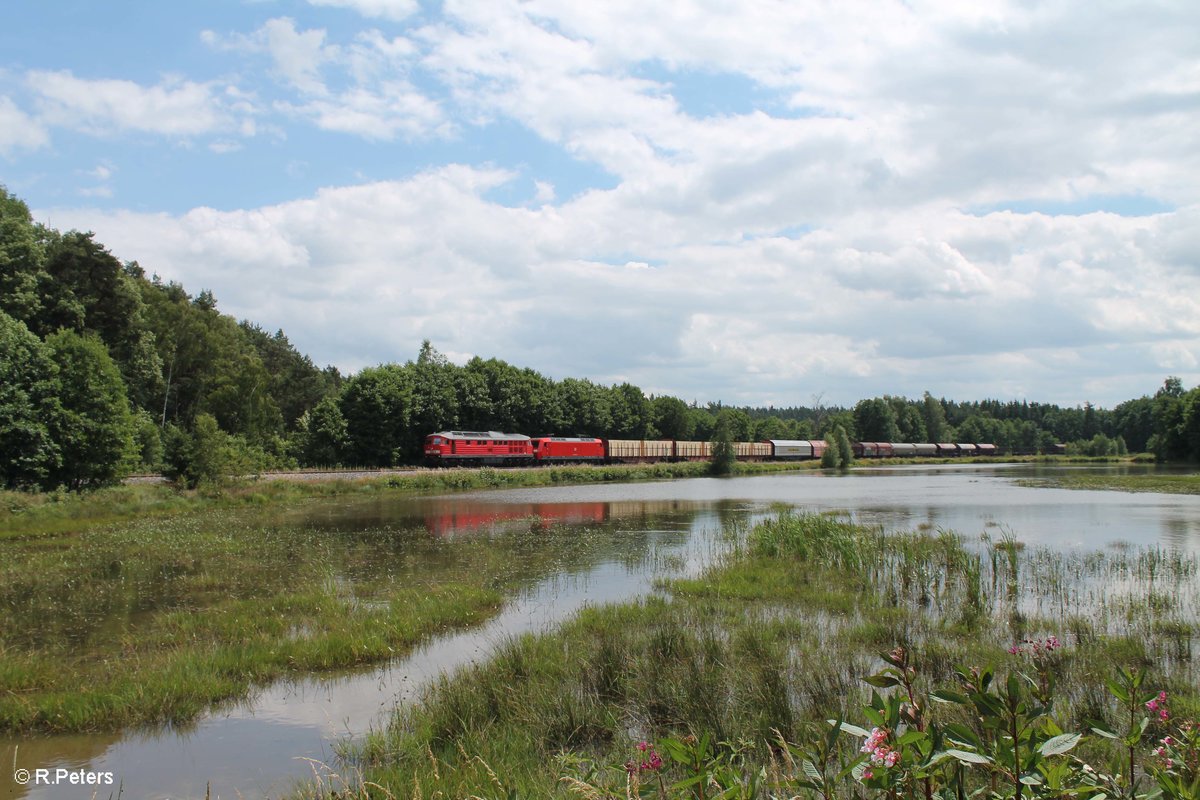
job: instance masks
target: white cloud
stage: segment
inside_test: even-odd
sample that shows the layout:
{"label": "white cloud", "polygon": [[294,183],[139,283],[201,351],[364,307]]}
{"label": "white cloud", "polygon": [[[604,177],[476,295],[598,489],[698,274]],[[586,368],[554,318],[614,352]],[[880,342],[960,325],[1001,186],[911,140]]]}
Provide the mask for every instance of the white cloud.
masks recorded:
{"label": "white cloud", "polygon": [[24,112],[8,97],[0,95],[0,156],[8,157],[20,150],[36,150],[49,144],[49,136],[44,126]]}
{"label": "white cloud", "polygon": [[113,133],[123,131],[138,131],[174,136],[189,136],[222,130],[231,126],[231,116],[221,100],[218,87],[174,78],[164,79],[159,85],[147,87],[127,80],[77,78],[69,71],[30,71],[26,77],[27,86],[36,94],[41,118],[50,124],[98,133]]}
{"label": "white cloud", "polygon": [[[872,228],[855,219],[794,238],[768,237],[719,243],[661,240],[638,231],[637,209],[613,211],[627,227],[598,230],[593,197],[534,210],[505,207],[484,199],[487,193],[515,177],[509,172],[450,166],[401,181],[323,190],[308,199],[236,213],[198,209],[182,216],[53,212],[56,222],[92,228],[115,252],[196,289],[213,288],[225,311],[280,328],[315,358],[353,370],[383,360],[409,358],[424,337],[448,351],[498,356],[561,376],[582,374],[600,381],[634,380],[647,390],[732,402],[803,402],[817,388],[833,403],[886,391],[917,396],[924,389],[966,397],[994,396],[1001,386],[1038,398],[1076,403],[1085,380],[1113,394],[1088,400],[1112,403],[1154,388],[1163,369],[1184,370],[1200,349],[1200,275],[1165,264],[1157,255],[1177,225],[1173,214],[1124,219],[1107,213],[1068,218],[1004,212],[978,218],[952,211],[899,212]],[[603,255],[622,251],[640,256],[613,261]]]}
{"label": "white cloud", "polygon": [[294,99],[278,99],[273,108],[293,117],[311,120],[322,130],[351,134],[378,141],[449,134],[455,128],[447,120],[440,104],[417,89],[404,75],[417,52],[412,42],[404,37],[389,38],[377,30],[361,31],[349,45],[330,44],[325,29],[298,29],[296,21],[287,17],[270,19],[251,35],[233,34],[224,37],[207,30],[202,39],[211,46],[223,50],[269,55],[274,73],[299,95]]}
{"label": "white cloud", "polygon": [[280,108],[311,118],[320,129],[353,134],[369,139],[392,140],[399,136],[411,138],[447,133],[451,128],[438,105],[403,81],[378,86],[374,91],[356,88],[332,97],[313,100],[300,105],[281,104]]}
{"label": "white cloud", "polygon": [[258,30],[249,35],[241,34],[220,35],[210,29],[201,33],[201,40],[212,48],[225,51],[267,54],[271,59],[274,73],[282,78],[295,89],[307,94],[325,94],[326,88],[321,73],[322,66],[341,57],[339,47],[326,45],[326,31],[322,29],[297,30],[295,20],[287,17],[268,19]]}
{"label": "white cloud", "polygon": [[[297,121],[372,141],[344,162],[365,176],[362,185],[310,190],[306,198],[237,212],[200,209],[176,216],[55,211],[56,225],[72,217],[120,253],[196,288],[213,288],[226,310],[281,328],[313,356],[351,369],[389,358],[408,358],[427,336],[445,352],[491,354],[556,374],[638,382],[648,390],[733,402],[801,403],[822,389],[833,403],[886,392],[978,397],[1008,393],[1064,402],[1117,401],[1155,388],[1167,370],[1200,372],[1200,148],[1200,70],[1192,57],[1196,12],[1183,3],[1136,10],[1082,3],[977,5],[925,0],[824,5],[700,0],[586,3],[569,0],[451,0],[419,13],[415,3],[343,0],[379,28],[307,28],[304,20],[273,19],[249,34],[204,36],[217,49],[259,57],[272,84],[163,82],[158,88],[57,76],[67,89],[36,88],[54,124],[147,130],[155,96],[175,99],[221,151],[257,131]],[[342,150],[300,150],[292,179],[327,180]],[[590,189],[556,170],[574,158],[607,172],[606,187]],[[412,159],[423,171],[406,180],[375,181],[372,174],[404,174],[409,142],[441,138]],[[1052,202],[1114,210],[1058,216],[1030,211]],[[535,136],[538,153],[499,139],[515,124]],[[1119,205],[1132,199],[1162,213],[1121,217]],[[515,196],[528,207],[507,207],[492,198]]]}
{"label": "white cloud", "polygon": [[365,16],[375,18],[382,18],[394,21],[401,21],[411,16],[419,10],[418,0],[308,0],[311,5],[346,8],[354,10]]}

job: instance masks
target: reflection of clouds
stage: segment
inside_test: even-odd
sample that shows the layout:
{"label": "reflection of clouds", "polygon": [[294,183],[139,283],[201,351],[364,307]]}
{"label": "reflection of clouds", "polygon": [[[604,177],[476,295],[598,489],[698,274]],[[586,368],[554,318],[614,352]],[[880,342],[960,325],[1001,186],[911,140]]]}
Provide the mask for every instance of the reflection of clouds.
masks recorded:
{"label": "reflection of clouds", "polygon": [[[586,606],[629,600],[651,591],[656,576],[696,573],[721,551],[716,518],[671,500],[617,503],[513,504],[474,501],[467,497],[407,500],[401,510],[412,514],[412,506],[424,506],[425,513],[448,513],[457,507],[463,520],[504,518],[505,508],[527,519],[526,511],[537,510],[547,525],[595,529],[599,518],[619,535],[593,559],[570,565],[571,571],[556,573],[519,592],[496,616],[477,628],[439,637],[384,666],[275,684],[259,691],[249,703],[230,703],[183,732],[168,729],[153,735],[78,737],[90,750],[81,762],[73,755],[74,737],[46,738],[38,757],[43,765],[76,764],[95,770],[111,770],[125,782],[125,797],[203,796],[210,780],[212,797],[283,795],[292,782],[313,776],[306,757],[334,765],[334,742],[384,724],[396,703],[413,699],[424,685],[441,674],[484,659],[508,638],[558,624]],[[330,509],[339,515],[342,530],[354,516],[341,507],[307,509],[326,525]],[[373,526],[381,509],[373,508],[368,515]],[[58,795],[42,793],[29,796],[49,799]]]}
{"label": "reflection of clouds", "polygon": [[[875,468],[838,476],[805,473],[726,479],[705,479],[620,485],[603,484],[478,492],[442,497],[338,501],[306,507],[283,524],[329,530],[329,546],[353,548],[380,531],[407,531],[371,557],[374,568],[387,569],[387,558],[420,557],[419,544],[435,543],[426,526],[427,520],[543,520],[568,537],[607,536],[601,547],[558,565],[560,571],[521,590],[494,618],[480,627],[438,638],[385,666],[266,686],[249,702],[226,705],[185,731],[168,730],[152,735],[48,738],[31,742],[39,748],[32,756],[23,742],[20,759],[112,771],[126,781],[127,797],[201,796],[209,779],[216,797],[282,795],[291,782],[312,776],[305,757],[333,764],[335,741],[384,723],[396,702],[410,699],[434,676],[486,658],[509,637],[555,625],[587,605],[624,601],[650,591],[655,577],[699,573],[729,546],[721,537],[721,521],[762,516],[774,502],[814,511],[842,510],[856,520],[908,531],[921,526],[956,531],[977,547],[984,532],[994,541],[1007,532],[1033,549],[1042,544],[1079,560],[1117,540],[1131,544],[1107,549],[1103,557],[1116,559],[1146,544],[1200,554],[1200,497],[1036,489],[1014,486],[1009,478],[1054,472],[1056,468],[982,465],[916,466]],[[1182,613],[1196,615],[1200,589],[1190,583],[1160,585],[1180,597]],[[1108,598],[1128,596],[1137,583],[1112,572],[1105,589]],[[532,536],[526,546],[561,546],[563,536]],[[0,758],[11,764],[11,751],[0,750]]]}

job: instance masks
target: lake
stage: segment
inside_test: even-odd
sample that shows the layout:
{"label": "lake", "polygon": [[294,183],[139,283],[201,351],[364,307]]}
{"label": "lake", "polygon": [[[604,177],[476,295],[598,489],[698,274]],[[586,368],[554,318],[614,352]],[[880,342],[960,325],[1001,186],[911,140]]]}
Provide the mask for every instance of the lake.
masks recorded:
{"label": "lake", "polygon": [[[405,559],[408,571],[428,540],[514,535],[528,536],[530,548],[568,536],[589,537],[585,554],[561,560],[550,575],[521,588],[497,616],[479,627],[435,638],[407,656],[372,669],[321,676],[264,687],[247,701],[221,707],[186,728],[0,741],[0,765],[113,773],[125,799],[204,797],[210,786],[212,798],[279,796],[317,770],[337,769],[337,744],[384,723],[395,704],[412,698],[432,675],[483,658],[505,637],[554,625],[585,605],[628,600],[651,591],[656,578],[698,573],[729,546],[723,527],[766,515],[776,503],[816,511],[841,510],[859,521],[895,530],[953,530],[968,538],[1010,536],[1025,543],[1060,549],[1091,550],[1120,545],[1154,545],[1191,552],[1200,550],[1200,496],[1059,490],[1016,486],[1015,478],[1051,476],[1063,470],[1126,471],[1154,468],[1123,465],[1116,467],[972,464],[859,469],[845,475],[799,472],[754,477],[475,492],[449,496],[326,502],[273,513],[261,522],[279,529],[327,532],[331,541],[375,542],[370,569],[387,570],[389,559]],[[1,798],[74,798],[93,794],[80,787],[20,787],[7,777],[0,779]],[[96,797],[118,796],[115,787],[101,787]]]}

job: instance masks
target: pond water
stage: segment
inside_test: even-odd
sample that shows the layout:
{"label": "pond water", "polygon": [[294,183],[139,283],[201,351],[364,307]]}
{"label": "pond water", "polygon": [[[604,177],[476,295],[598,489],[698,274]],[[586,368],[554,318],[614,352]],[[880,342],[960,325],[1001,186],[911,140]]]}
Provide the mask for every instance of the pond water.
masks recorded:
{"label": "pond water", "polygon": [[[1062,490],[1018,487],[1012,479],[1048,475],[1075,467],[964,465],[863,469],[841,477],[808,472],[741,478],[579,486],[471,493],[452,496],[327,503],[296,510],[271,524],[336,533],[417,528],[422,538],[503,535],[507,528],[590,536],[586,557],[568,559],[556,572],[518,592],[495,618],[478,627],[437,638],[405,657],[373,669],[317,677],[265,687],[247,701],[226,706],[187,727],[91,736],[65,736],[0,742],[0,798],[198,798],[277,797],[318,771],[337,770],[337,743],[385,723],[396,703],[411,699],[427,679],[486,656],[505,636],[546,629],[586,605],[628,600],[651,591],[655,578],[697,573],[724,550],[723,523],[765,514],[777,503],[813,510],[846,510],[857,520],[904,531],[920,527],[956,531],[968,537],[1009,535],[1021,541],[1063,549],[1097,549],[1121,543],[1200,551],[1200,496]],[[116,782],[112,787],[19,786],[8,776],[16,767],[111,772]]]}

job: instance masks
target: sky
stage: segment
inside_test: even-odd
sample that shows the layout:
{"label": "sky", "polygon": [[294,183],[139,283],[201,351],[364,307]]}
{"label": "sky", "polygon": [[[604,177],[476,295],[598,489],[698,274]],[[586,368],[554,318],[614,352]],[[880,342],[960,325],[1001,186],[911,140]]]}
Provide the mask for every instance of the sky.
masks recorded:
{"label": "sky", "polygon": [[736,405],[846,405],[882,394],[1113,405],[1155,391],[1170,374],[1200,384],[1200,3],[1180,2],[819,2],[780,0],[180,0],[7,0],[0,35],[0,182],[52,228],[91,230],[115,255],[190,290],[212,290],[221,311],[284,333],[315,362],[344,370],[414,359],[424,338],[455,362],[495,357],[559,378],[636,383],[647,392]]}

